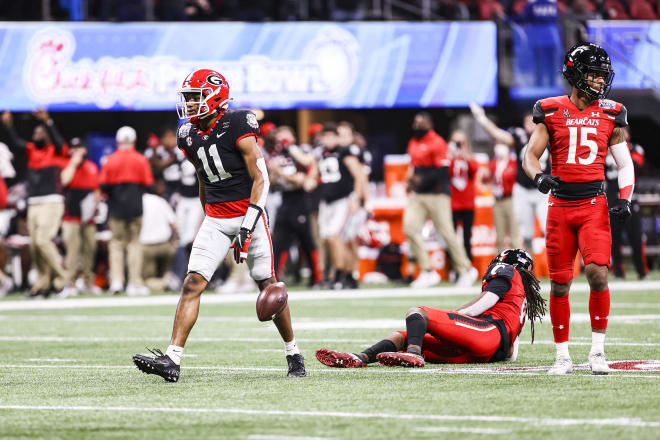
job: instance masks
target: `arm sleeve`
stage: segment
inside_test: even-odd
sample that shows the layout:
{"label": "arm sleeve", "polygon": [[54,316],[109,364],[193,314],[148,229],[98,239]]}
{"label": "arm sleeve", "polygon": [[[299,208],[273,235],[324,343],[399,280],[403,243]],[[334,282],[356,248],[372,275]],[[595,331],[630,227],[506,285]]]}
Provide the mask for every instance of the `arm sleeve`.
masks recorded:
{"label": "arm sleeve", "polygon": [[532,114],[534,123],[541,123],[545,122],[545,113],[541,105],[540,100],[537,100],[533,107]]}
{"label": "arm sleeve", "polygon": [[459,312],[468,316],[479,316],[492,307],[500,300],[500,297],[496,294],[489,291],[485,291],[478,301],[466,308]]}
{"label": "arm sleeve", "polygon": [[55,149],[58,154],[62,154],[66,155],[68,149],[64,140],[62,136],[55,126],[51,119],[50,121],[44,125],[55,147]]}
{"label": "arm sleeve", "polygon": [[618,144],[610,146],[610,150],[618,168],[618,177],[619,195],[620,199],[631,200],[635,182],[634,166],[629,149],[625,141]]}
{"label": "arm sleeve", "polygon": [[27,145],[26,141],[18,135],[14,127],[12,126],[6,126],[7,133],[9,138],[9,144],[10,150],[16,151],[17,150],[25,150]]}
{"label": "arm sleeve", "polygon": [[625,106],[621,105],[621,108],[619,112],[615,117],[615,126],[618,127],[624,127],[628,126],[627,117],[627,110]]}

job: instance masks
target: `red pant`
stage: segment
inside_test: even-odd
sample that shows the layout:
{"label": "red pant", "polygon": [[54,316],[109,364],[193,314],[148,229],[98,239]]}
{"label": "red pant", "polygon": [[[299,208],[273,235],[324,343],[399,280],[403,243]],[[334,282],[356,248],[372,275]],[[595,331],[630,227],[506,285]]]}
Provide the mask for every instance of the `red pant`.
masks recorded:
{"label": "red pant", "polygon": [[546,245],[550,278],[554,282],[565,284],[573,278],[573,270],[576,253],[579,248],[585,265],[591,263],[609,266],[611,251],[611,236],[607,201],[604,194],[594,198],[576,201],[561,200],[551,196],[549,200],[549,204],[546,227]]}
{"label": "red pant", "polygon": [[[431,363],[451,363],[455,364],[470,363],[486,363],[496,352],[502,340],[498,328],[490,322],[449,311],[422,306],[421,308],[427,313],[429,319],[426,333],[424,337],[422,349],[425,360]],[[406,338],[406,331],[399,331]]]}

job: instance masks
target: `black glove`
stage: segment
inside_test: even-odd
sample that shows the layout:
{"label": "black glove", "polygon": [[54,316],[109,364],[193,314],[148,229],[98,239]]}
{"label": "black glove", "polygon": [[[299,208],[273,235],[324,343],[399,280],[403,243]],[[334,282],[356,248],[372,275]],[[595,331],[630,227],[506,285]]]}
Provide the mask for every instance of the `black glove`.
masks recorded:
{"label": "black glove", "polygon": [[242,263],[247,259],[249,246],[250,244],[252,233],[246,228],[240,228],[239,234],[235,236],[231,246],[233,249],[234,258],[237,263]]}
{"label": "black glove", "polygon": [[609,210],[610,215],[615,219],[621,223],[625,222],[631,215],[631,202],[625,199],[619,199]]}
{"label": "black glove", "polygon": [[540,191],[546,195],[550,190],[558,188],[561,181],[560,177],[542,173],[538,173],[534,178],[534,182],[539,190]]}

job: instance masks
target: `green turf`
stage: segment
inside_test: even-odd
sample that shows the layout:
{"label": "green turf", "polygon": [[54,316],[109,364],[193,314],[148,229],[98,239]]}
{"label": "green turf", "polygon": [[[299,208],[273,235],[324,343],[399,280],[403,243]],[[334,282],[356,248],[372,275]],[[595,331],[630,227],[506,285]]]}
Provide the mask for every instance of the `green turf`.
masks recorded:
{"label": "green turf", "polygon": [[[144,346],[166,348],[171,329],[174,306],[165,306],[6,311],[0,312],[0,353],[4,354],[0,369],[0,406],[26,406],[30,409],[0,409],[0,438],[219,438],[254,439],[264,436],[339,438],[505,438],[656,439],[660,430],[660,372],[617,372],[605,377],[595,377],[583,369],[567,377],[548,377],[543,372],[502,374],[449,374],[384,368],[378,365],[359,370],[329,369],[316,361],[313,350],[323,347],[354,352],[388,334],[390,329],[309,329],[311,322],[398,320],[403,327],[406,308],[422,304],[450,309],[469,300],[466,296],[418,298],[411,295],[394,298],[290,301],[295,323],[308,329],[296,331],[310,375],[303,379],[287,379],[281,342],[273,325],[256,321],[253,304],[204,305],[185,351],[184,365],[180,382],[172,385],[157,377],[144,375],[132,366],[131,354],[144,351]],[[606,347],[610,360],[660,360],[660,345],[632,346],[624,344],[660,344],[658,318],[626,322],[611,321],[608,334],[611,341],[620,344]],[[650,291],[612,291],[612,315],[660,315],[660,295]],[[487,366],[535,366],[552,364],[554,354],[550,324],[545,323],[536,328],[537,345],[522,344],[517,362]],[[586,363],[591,332],[586,321],[571,325],[571,340],[588,345],[572,345],[571,353],[576,364]],[[572,313],[588,314],[588,294],[571,294]],[[519,417],[509,421],[460,419],[469,416]],[[54,337],[47,341],[6,340],[10,337]],[[651,422],[652,426],[632,426],[622,418]],[[435,428],[457,432],[424,432],[416,429]],[[529,329],[527,325],[521,339],[529,341]],[[491,434],[459,431],[481,429]],[[72,368],[76,366],[100,366],[110,368]],[[484,365],[467,365],[461,369],[478,368]],[[406,415],[422,416],[417,419],[405,419]],[[604,426],[604,418],[614,424]]]}

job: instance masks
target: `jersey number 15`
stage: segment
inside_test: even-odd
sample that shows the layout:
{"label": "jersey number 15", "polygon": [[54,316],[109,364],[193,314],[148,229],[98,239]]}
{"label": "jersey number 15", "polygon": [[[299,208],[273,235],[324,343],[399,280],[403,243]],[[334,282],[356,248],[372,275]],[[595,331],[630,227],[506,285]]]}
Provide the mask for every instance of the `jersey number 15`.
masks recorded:
{"label": "jersey number 15", "polygon": [[589,154],[587,158],[577,157],[577,162],[582,165],[588,165],[594,162],[597,156],[598,150],[598,146],[596,141],[589,139],[590,134],[596,135],[598,130],[594,127],[568,127],[569,131],[569,149],[566,164],[576,164],[578,132],[580,132],[580,146],[584,146],[589,148]]}

